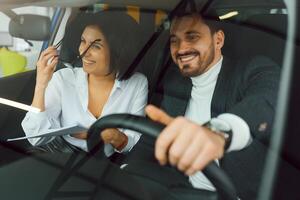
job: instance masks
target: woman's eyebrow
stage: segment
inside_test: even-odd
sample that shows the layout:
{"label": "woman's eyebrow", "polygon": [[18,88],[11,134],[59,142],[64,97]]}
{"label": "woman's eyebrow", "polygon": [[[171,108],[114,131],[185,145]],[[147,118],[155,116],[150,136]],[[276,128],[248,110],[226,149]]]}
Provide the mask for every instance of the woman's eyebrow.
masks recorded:
{"label": "woman's eyebrow", "polygon": [[[100,38],[98,38],[94,40],[90,43],[99,43],[103,40]],[[84,36],[82,34],[81,39],[86,40]]]}
{"label": "woman's eyebrow", "polygon": [[103,41],[99,38],[97,39],[96,39],[89,44],[97,44],[103,46],[102,42],[100,41]]}
{"label": "woman's eyebrow", "polygon": [[99,43],[103,40],[100,38],[96,39],[92,42],[95,43]]}

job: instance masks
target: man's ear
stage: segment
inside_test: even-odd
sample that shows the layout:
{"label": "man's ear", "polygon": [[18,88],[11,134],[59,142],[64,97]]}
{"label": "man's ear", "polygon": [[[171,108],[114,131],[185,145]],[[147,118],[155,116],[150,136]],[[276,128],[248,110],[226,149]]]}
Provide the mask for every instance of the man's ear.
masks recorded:
{"label": "man's ear", "polygon": [[221,50],[221,48],[222,48],[224,44],[225,36],[224,32],[222,30],[218,30],[214,35],[215,43],[217,49]]}

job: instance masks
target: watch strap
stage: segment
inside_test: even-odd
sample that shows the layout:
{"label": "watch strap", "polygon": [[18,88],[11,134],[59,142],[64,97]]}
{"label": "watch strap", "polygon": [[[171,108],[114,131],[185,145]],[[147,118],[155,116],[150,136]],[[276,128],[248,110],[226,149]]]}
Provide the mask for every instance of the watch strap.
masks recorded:
{"label": "watch strap", "polygon": [[232,136],[233,134],[231,128],[226,124],[224,127],[224,121],[216,118],[214,118],[209,121],[201,125],[209,129],[216,134],[221,135],[225,140],[224,150],[226,151],[230,146],[232,140]]}

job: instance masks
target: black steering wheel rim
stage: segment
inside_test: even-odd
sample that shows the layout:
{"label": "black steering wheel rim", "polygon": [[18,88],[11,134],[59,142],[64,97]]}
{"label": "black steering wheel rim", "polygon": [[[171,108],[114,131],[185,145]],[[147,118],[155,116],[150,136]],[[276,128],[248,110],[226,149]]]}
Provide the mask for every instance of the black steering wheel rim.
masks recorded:
{"label": "black steering wheel rim", "polygon": [[[101,143],[99,136],[100,132],[107,128],[121,128],[130,129],[156,138],[160,132],[164,129],[165,125],[150,120],[145,117],[128,114],[111,114],[113,115],[108,115],[99,119],[89,128],[88,133],[88,141],[87,139],[88,150],[91,151],[95,149],[99,143]],[[229,178],[222,169],[217,166],[213,161],[202,171],[205,175],[213,184],[220,195],[221,199],[231,200],[233,199],[237,199],[237,194],[235,188],[233,184]]]}

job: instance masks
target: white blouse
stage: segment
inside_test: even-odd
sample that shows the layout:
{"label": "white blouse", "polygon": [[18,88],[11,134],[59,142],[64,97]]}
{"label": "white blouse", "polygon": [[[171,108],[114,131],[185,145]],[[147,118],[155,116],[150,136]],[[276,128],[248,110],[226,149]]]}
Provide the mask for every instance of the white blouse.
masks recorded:
{"label": "white blouse", "polygon": [[[84,72],[82,68],[76,68],[72,71],[71,69],[65,68],[54,73],[53,76],[46,89],[45,98],[45,111],[41,112],[37,114],[28,112],[22,122],[22,126],[26,136],[38,135],[42,131],[77,124],[82,126],[88,128],[97,120],[88,109],[88,84],[87,73]],[[127,113],[139,115],[144,115],[144,107],[146,106],[148,93],[148,83],[146,77],[139,73],[134,73],[129,79],[120,81],[116,79],[109,97],[103,108],[100,118],[106,115],[117,113]],[[128,130],[121,130],[128,136],[128,143],[122,152],[128,152],[136,144],[140,137],[140,134],[136,132]],[[86,140],[76,138],[69,135],[63,136],[65,140],[75,146],[87,151],[87,144]],[[52,141],[54,137],[40,138],[29,139],[29,142],[33,145],[42,145]],[[111,155],[114,151],[113,147],[109,144],[104,146],[106,155]]]}

